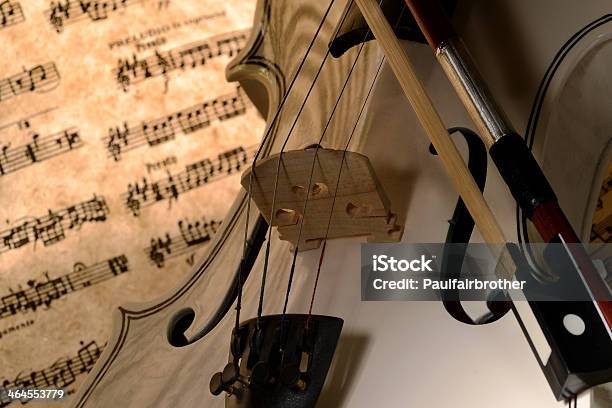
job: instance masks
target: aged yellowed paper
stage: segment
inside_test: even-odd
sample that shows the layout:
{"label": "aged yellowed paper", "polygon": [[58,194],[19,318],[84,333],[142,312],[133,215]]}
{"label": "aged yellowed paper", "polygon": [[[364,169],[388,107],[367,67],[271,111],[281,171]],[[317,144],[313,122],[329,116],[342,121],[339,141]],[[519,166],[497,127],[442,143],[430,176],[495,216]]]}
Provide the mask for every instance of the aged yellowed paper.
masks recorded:
{"label": "aged yellowed paper", "polygon": [[265,124],[238,85],[225,81],[224,68],[237,51],[245,46],[255,7],[255,1],[127,0],[91,1],[0,0],[0,37],[3,57],[0,61],[0,379],[3,387],[65,388],[72,392],[83,379],[110,336],[112,311],[121,305],[158,298],[180,281],[190,270],[222,220],[240,186],[238,176],[251,159]]}

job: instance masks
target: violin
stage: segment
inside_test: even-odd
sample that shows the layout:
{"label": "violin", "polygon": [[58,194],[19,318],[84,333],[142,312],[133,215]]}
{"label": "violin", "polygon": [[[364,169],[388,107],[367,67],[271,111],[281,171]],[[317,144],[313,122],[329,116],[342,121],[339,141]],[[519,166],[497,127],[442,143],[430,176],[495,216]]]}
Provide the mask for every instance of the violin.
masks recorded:
{"label": "violin", "polygon": [[[438,302],[362,302],[360,283],[360,242],[444,242],[458,195],[440,157],[432,155],[428,135],[395,75],[382,37],[358,2],[339,0],[300,2],[259,0],[249,43],[227,67],[227,79],[239,82],[268,123],[257,156],[241,180],[243,187],[203,258],[186,279],[164,297],[146,304],[125,306],[116,313],[112,339],[71,403],[73,407],[320,406],[431,406],[510,407],[519,406],[558,407],[580,391],[583,406],[605,406],[606,390],[590,388],[604,382],[609,366],[591,367],[592,372],[573,372],[573,384],[552,384],[559,374],[541,358],[527,328],[504,310],[488,325],[476,328],[451,318]],[[607,102],[612,88],[607,70],[612,56],[609,38],[612,27],[607,2],[598,0],[583,4],[566,1],[497,0],[488,2],[443,2],[446,14],[452,14],[454,30],[463,37],[490,92],[517,129],[524,129],[524,144],[540,166],[578,240],[588,241],[597,197],[610,160]],[[422,42],[428,37],[403,1],[375,2],[395,37],[402,39],[401,45],[445,126],[483,136],[430,50]],[[541,237],[529,214],[519,211],[506,181],[489,162],[484,199],[504,240],[522,243],[553,240],[554,235]],[[592,343],[579,342],[571,355],[578,365],[593,358]],[[558,364],[566,363],[557,343],[547,326],[540,328]],[[456,139],[461,154],[469,153],[466,142]],[[607,358],[608,348],[595,350]]]}

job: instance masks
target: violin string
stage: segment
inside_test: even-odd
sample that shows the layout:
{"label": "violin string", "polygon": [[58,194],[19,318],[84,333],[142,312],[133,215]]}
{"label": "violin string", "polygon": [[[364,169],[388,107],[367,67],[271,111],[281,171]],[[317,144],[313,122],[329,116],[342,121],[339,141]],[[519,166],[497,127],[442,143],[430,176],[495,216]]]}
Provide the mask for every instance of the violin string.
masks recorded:
{"label": "violin string", "polygon": [[[325,126],[315,150],[313,157],[305,200],[300,221],[298,236],[294,250],[292,260],[282,313],[281,320],[280,335],[280,342],[281,350],[283,345],[284,319],[286,314],[292,283],[294,278],[297,255],[305,222],[307,205],[310,198],[315,166],[321,144],[323,140],[350,79],[358,62],[370,30],[368,29],[365,34],[353,63],[337,99]],[[315,292],[318,281],[325,251],[326,244],[333,215],[333,210],[336,199],[340,181],[342,168],[345,160],[347,150],[368,100],[381,68],[384,61],[384,56],[380,63],[374,78],[365,99],[352,131],[344,148],[341,162],[327,225],[320,257],[317,269],[317,275],[315,279]],[[406,7],[404,6],[394,25],[395,30],[398,27]],[[313,302],[312,297],[308,317],[306,323],[307,328],[310,321]],[[383,3],[381,0],[379,6]]]}
{"label": "violin string", "polygon": [[[295,273],[295,267],[299,245],[302,237],[302,233],[305,222],[307,205],[310,198],[310,191],[312,187],[315,166],[321,144],[329,127],[346,88],[361,55],[363,48],[370,33],[369,26],[359,46],[357,54],[340,92],[317,144],[313,157],[308,180],[308,186],[306,189],[306,197],[302,211],[303,216],[300,219],[300,226],[298,232],[297,243],[293,251],[293,256],[287,287],[281,320],[281,332],[282,330],[282,322],[287,312],[291,287]],[[379,66],[371,86],[365,99],[357,119],[358,123],[366,103],[371,92],[383,62],[383,58]],[[338,189],[337,183],[332,203],[332,210],[327,225],[323,246],[325,245],[329,232],[333,210],[333,202],[335,202]],[[342,170],[342,164],[346,155],[346,151],[355,131],[356,125],[355,125],[342,154],[342,161],[340,171]],[[397,28],[405,10],[404,6],[393,28]],[[319,269],[321,268],[322,258],[319,261]],[[340,180],[340,172],[338,174],[338,184]]]}
{"label": "violin string", "polygon": [[[316,74],[315,79],[312,83],[306,95],[304,102],[298,111],[289,131],[289,133],[281,148],[276,169],[273,193],[272,198],[270,214],[269,216],[271,226],[274,219],[275,209],[281,165],[283,162],[283,154],[288,141],[293,131],[311,93],[318,77],[324,65],[322,64]],[[262,278],[257,316],[258,322],[263,312],[263,308],[265,293],[265,285],[267,277],[267,273],[269,264],[269,256],[270,254],[272,227],[268,231]],[[325,61],[329,54],[329,48],[325,55],[324,60]]]}
{"label": "violin string", "polygon": [[[325,64],[330,54],[330,48],[327,47],[323,60],[317,71],[313,80],[306,94],[303,102],[298,111],[286,137],[280,151],[276,170],[273,194],[270,213],[270,224],[272,224],[274,217],[276,200],[281,166],[284,151],[303,110],[306,105]],[[265,287],[269,262],[272,228],[269,228],[268,232],[262,277],[257,315],[257,325],[259,328],[259,322],[263,312],[263,308],[265,293]],[[347,15],[345,14],[339,24],[343,25]]]}
{"label": "violin string", "polygon": [[303,227],[305,222],[307,207],[310,198],[315,166],[321,144],[337,109],[349,81],[363,49],[365,43],[362,42],[348,74],[345,80],[338,97],[335,102],[334,106],[316,146],[309,175],[308,185],[306,189],[306,196],[302,210],[299,224],[298,235],[294,249],[286,293],[282,312],[281,325],[286,313],[292,282],[294,275],[297,255],[299,246],[303,232]]}
{"label": "violin string", "polygon": [[[309,201],[316,162],[321,144],[338,107],[349,81],[352,76],[355,67],[361,55],[370,31],[369,26],[360,44],[357,54],[336,100],[333,108],[324,127],[323,131],[315,148],[306,192],[302,214],[299,221],[300,225],[297,240],[294,248],[286,292],[283,307],[280,324],[279,341],[279,348],[282,353],[284,342],[284,337],[285,327],[284,322],[292,284],[295,272],[296,262],[306,216],[307,205]],[[347,144],[343,153],[343,157],[346,153]],[[308,327],[309,319],[306,322],[306,327]],[[382,0],[379,1],[379,7],[382,3]],[[400,20],[399,18],[396,25]]]}
{"label": "violin string", "polygon": [[[296,245],[294,249],[282,313],[281,320],[281,339],[280,344],[282,349],[283,339],[282,334],[284,330],[283,324],[287,309],[293,279],[295,274],[296,260],[305,222],[307,206],[310,198],[315,166],[321,144],[332,120],[350,79],[358,62],[370,30],[368,29],[365,34],[355,58],[330,115],[318,142],[314,153],[311,167],[305,201],[303,207],[302,212]],[[327,240],[331,223],[333,216],[333,210],[336,199],[340,181],[342,168],[345,160],[347,150],[368,100],[381,68],[384,61],[383,57],[365,99],[357,119],[343,151],[342,158],[332,202],[330,213],[327,224],[320,257],[317,269],[317,275],[315,279],[315,289],[318,282]],[[397,28],[405,10],[406,6],[404,6],[393,27]],[[307,328],[311,317],[312,306],[312,297],[308,317],[306,323]],[[381,0],[379,6],[382,4]]]}
{"label": "violin string", "polygon": [[[244,265],[246,261],[246,255],[248,248],[248,237],[252,191],[253,177],[257,162],[263,149],[276,126],[276,124],[284,107],[285,103],[295,84],[311,51],[332,7],[334,0],[332,0],[329,5],[295,73],[278,107],[262,140],[262,142],[254,157],[251,167],[251,172],[249,176],[249,181],[247,195],[247,205],[242,258],[239,265],[238,282],[238,290],[236,306],[236,310],[235,329],[239,330],[243,290],[244,282],[243,278],[244,274]],[[324,58],[322,65],[326,62]]]}
{"label": "violin string", "polygon": [[348,147],[355,132],[368,100],[371,95],[375,82],[379,75],[385,60],[384,55],[380,62],[376,73],[365,100],[361,107],[360,112],[352,130],[348,141],[345,146],[336,183],[334,195],[332,199],[332,203],[320,254],[316,273],[315,280],[310,302],[306,327],[307,327],[311,317],[320,274],[322,266],[328,237],[338,190],[341,177],[342,168],[344,164]]}
{"label": "violin string", "polygon": [[[319,258],[316,275],[310,302],[308,313],[308,315],[305,326],[308,328],[310,323],[320,275],[325,253],[327,241],[328,237],[339,187],[342,171],[345,161],[347,151],[364,111],[377,79],[378,78],[385,60],[385,56],[383,55],[380,62],[363,104],[362,104],[361,108],[343,152],[335,188],[323,242]],[[406,10],[406,5],[404,5],[396,22],[394,27],[396,30]]]}

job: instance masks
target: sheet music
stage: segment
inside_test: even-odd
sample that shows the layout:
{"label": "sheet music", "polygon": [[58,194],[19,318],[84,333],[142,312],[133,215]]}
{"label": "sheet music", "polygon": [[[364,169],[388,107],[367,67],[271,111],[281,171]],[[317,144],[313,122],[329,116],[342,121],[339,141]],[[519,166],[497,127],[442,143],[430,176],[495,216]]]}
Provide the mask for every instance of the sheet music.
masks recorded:
{"label": "sheet music", "polygon": [[246,42],[249,29],[225,33],[200,41],[180,46],[162,53],[156,51],[151,55],[139,57],[134,53],[131,58],[120,59],[114,72],[117,82],[125,92],[129,91],[132,85],[163,76],[166,80],[171,73],[178,70],[182,71],[203,67],[214,58],[219,58],[224,56],[231,57],[236,54],[238,50],[242,48]]}
{"label": "sheet music", "polygon": [[31,92],[47,92],[57,87],[60,82],[60,75],[54,62],[47,62],[47,63],[35,65],[29,68],[23,68],[23,72],[21,72],[0,80],[0,102],[4,102],[14,97],[17,97],[23,94]]}
{"label": "sheet music", "polygon": [[22,23],[25,19],[20,3],[16,1],[6,0],[0,1],[0,30],[11,26],[17,24]]}
{"label": "sheet music", "polygon": [[214,181],[228,177],[247,164],[254,156],[257,150],[257,146],[252,146],[247,153],[241,146],[219,154],[215,162],[207,158],[186,165],[184,170],[173,174],[169,173],[163,178],[155,180],[145,177],[127,185],[127,191],[121,195],[126,209],[137,217],[141,215],[141,211],[146,208],[162,202],[167,202],[169,207],[184,194],[196,189],[207,186]]}
{"label": "sheet music", "polygon": [[[110,337],[112,311],[121,305],[158,298],[187,275],[220,226],[228,206],[240,189],[239,175],[253,158],[265,125],[239,85],[225,82],[225,66],[247,42],[256,1],[136,0],[0,0],[0,33],[4,58],[0,60],[0,289],[0,386],[9,388],[38,387],[64,387],[72,394],[98,358]],[[28,405],[24,399],[9,406]],[[0,400],[0,408],[9,402]]]}
{"label": "sheet music", "polygon": [[[159,268],[164,268],[168,259],[179,257],[193,252],[193,249],[209,242],[219,226],[221,225],[221,220],[215,220],[207,221],[204,216],[201,220],[191,221],[187,219],[178,220],[177,225],[180,233],[171,236],[169,232],[162,236],[151,238],[151,244],[144,250],[151,262]],[[195,260],[194,256],[190,255],[187,259],[188,264],[193,264]]]}
{"label": "sheet music", "polygon": [[[22,388],[35,388],[39,389],[54,388],[67,388],[75,385],[79,375],[86,373],[91,369],[100,355],[105,345],[99,346],[94,339],[86,344],[84,341],[80,341],[80,346],[75,355],[70,355],[70,357],[61,357],[48,367],[30,371],[22,372],[12,379],[7,379],[2,381],[2,387],[6,389]],[[0,395],[0,407],[12,405],[18,405],[18,403],[10,400],[6,395]],[[20,400],[21,405],[27,404],[30,400],[24,398]]]}

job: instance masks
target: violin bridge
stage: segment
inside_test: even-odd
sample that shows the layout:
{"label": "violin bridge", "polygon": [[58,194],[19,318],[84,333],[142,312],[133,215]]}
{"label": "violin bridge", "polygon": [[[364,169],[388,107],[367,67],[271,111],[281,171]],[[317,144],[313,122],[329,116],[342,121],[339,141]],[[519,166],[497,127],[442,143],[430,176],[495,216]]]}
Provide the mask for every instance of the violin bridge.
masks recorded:
{"label": "violin bridge", "polygon": [[[356,152],[319,148],[284,152],[281,159],[279,153],[257,163],[253,175],[251,186],[251,196],[261,213],[270,225],[277,227],[281,239],[289,242],[300,251],[310,250],[318,248],[324,239],[360,236],[368,236],[368,242],[396,242],[400,240],[403,232],[403,226],[396,224],[396,217],[390,210],[390,204],[381,186],[367,157]],[[242,185],[248,191],[252,169],[250,167],[242,176]],[[272,205],[274,199],[274,212],[272,216]]]}

